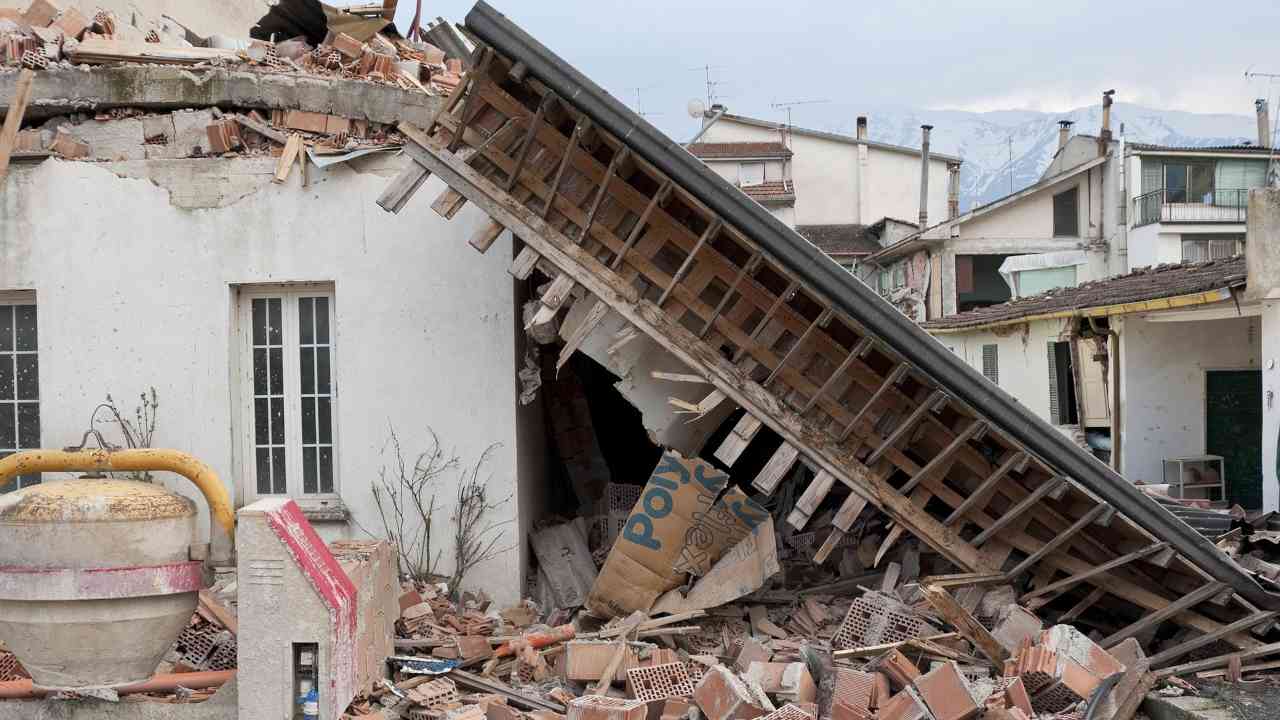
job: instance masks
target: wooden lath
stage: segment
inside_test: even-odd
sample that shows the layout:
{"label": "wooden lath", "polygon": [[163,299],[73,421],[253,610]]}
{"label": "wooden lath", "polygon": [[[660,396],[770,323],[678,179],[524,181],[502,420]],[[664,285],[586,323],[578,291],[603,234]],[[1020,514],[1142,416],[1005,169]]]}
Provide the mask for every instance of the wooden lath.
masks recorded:
{"label": "wooden lath", "polygon": [[[819,555],[829,553],[868,503],[966,572],[1036,581],[1028,599],[1071,608],[1083,596],[1097,595],[1078,612],[1098,603],[1123,616],[1130,627],[1151,616],[1249,648],[1260,644],[1232,623],[1252,614],[1241,601],[1222,607],[1184,599],[1207,581],[1195,567],[1018,444],[989,419],[980,416],[844,313],[796,273],[580,112],[571,101],[552,95],[531,76],[510,77],[511,61],[485,49],[488,66],[469,75],[464,98],[451,97],[431,129],[402,126],[411,162],[379,201],[389,211],[401,209],[429,172],[490,215],[478,251],[492,245],[493,227],[506,227],[525,242],[511,269],[520,278],[538,268],[553,278],[538,315],[551,316],[583,297],[597,323],[607,307],[671,353],[715,388],[708,400],[733,402],[747,412],[715,455],[732,465],[763,425],[780,435],[784,443],[754,483],[759,491],[770,493],[798,461],[815,470],[816,480],[803,493],[788,521],[801,528],[837,484],[850,492]],[[593,325],[572,335],[561,359],[580,343]],[[493,138],[512,126],[512,142]]]}

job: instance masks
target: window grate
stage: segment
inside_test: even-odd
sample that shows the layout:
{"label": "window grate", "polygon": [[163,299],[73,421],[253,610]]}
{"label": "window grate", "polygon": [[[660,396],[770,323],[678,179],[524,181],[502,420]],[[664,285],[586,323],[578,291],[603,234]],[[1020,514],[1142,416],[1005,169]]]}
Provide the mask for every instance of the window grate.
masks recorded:
{"label": "window grate", "polygon": [[1057,342],[1051,341],[1047,343],[1048,377],[1050,416],[1054,424],[1062,424],[1061,418],[1057,363]]}
{"label": "window grate", "polygon": [[982,346],[982,371],[984,376],[994,384],[999,384],[998,361],[998,346],[995,344],[987,344]]}
{"label": "window grate", "polygon": [[285,396],[282,298],[257,298],[252,301],[252,333],[254,428],[257,490],[259,494],[286,494]]}

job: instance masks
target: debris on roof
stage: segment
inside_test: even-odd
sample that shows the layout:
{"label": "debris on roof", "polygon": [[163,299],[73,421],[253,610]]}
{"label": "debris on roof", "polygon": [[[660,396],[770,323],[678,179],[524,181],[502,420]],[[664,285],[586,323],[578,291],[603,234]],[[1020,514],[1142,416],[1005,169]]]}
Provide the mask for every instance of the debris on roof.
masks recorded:
{"label": "debris on roof", "polygon": [[702,142],[687,145],[686,149],[696,157],[704,159],[777,158],[789,158],[793,156],[792,151],[780,142]]}
{"label": "debris on roof", "polygon": [[1077,286],[1058,288],[1036,295],[968,311],[926,322],[921,325],[930,330],[946,330],[981,327],[1018,321],[1039,316],[1203,293],[1243,286],[1247,277],[1246,258],[1239,256],[1234,258],[1196,263],[1168,264],[1139,269],[1125,275],[1083,283]]}
{"label": "debris on roof", "polygon": [[881,247],[877,236],[873,231],[873,226],[858,224],[828,224],[824,225],[796,225],[796,232],[827,254],[834,256],[863,256],[879,251]]}
{"label": "debris on roof", "polygon": [[794,183],[790,180],[779,180],[741,186],[741,190],[747,195],[766,206],[787,205],[795,204],[795,190]]}

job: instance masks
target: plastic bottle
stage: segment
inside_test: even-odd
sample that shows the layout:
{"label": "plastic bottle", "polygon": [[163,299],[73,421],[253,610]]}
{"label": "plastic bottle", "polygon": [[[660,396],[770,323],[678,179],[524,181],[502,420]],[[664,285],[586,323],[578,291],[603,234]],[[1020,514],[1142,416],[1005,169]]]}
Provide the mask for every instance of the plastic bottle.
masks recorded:
{"label": "plastic bottle", "polygon": [[303,693],[298,699],[298,703],[301,708],[304,720],[318,720],[319,713],[318,698],[318,694],[312,681],[308,680],[304,680],[301,682]]}

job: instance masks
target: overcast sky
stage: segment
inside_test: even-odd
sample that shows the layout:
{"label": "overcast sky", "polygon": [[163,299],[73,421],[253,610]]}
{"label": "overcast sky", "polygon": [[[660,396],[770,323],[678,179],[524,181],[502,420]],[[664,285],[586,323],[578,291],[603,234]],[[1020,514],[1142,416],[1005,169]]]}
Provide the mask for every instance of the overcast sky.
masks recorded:
{"label": "overcast sky", "polygon": [[[711,65],[718,98],[734,112],[784,121],[786,115],[771,104],[814,99],[831,102],[793,107],[793,123],[826,129],[853,124],[842,115],[891,106],[976,110],[1022,109],[1059,112],[1099,102],[1102,89],[1116,88],[1118,100],[1165,109],[1250,115],[1254,97],[1270,97],[1275,108],[1280,81],[1244,78],[1245,70],[1280,73],[1275,30],[1280,24],[1280,2],[1225,3],[1116,0],[945,3],[926,0],[898,3],[868,3],[827,0],[643,0],[492,0],[496,8],[632,108],[638,106],[654,124],[682,140],[697,128],[686,109],[690,100],[707,97],[704,66]],[[423,0],[424,15],[462,22],[472,3],[465,0]],[[397,24],[407,30],[415,1],[400,0]]]}

